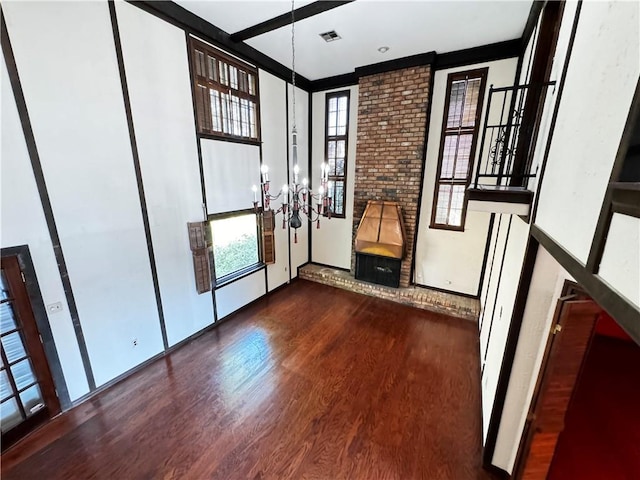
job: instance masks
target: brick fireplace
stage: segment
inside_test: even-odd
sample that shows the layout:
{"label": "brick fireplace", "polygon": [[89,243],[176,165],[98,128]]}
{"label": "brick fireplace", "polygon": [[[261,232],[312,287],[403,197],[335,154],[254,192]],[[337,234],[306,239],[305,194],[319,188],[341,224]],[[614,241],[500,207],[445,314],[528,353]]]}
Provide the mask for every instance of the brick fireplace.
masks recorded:
{"label": "brick fireplace", "polygon": [[[430,66],[413,67],[361,77],[359,81],[358,125],[355,176],[353,238],[368,200],[381,200],[399,202],[404,215],[407,241],[406,255],[401,264],[400,287],[408,287],[410,282],[410,270],[413,257],[413,250],[422,175],[422,165],[425,147],[425,133],[431,77]],[[352,273],[355,268],[355,254],[352,248]]]}

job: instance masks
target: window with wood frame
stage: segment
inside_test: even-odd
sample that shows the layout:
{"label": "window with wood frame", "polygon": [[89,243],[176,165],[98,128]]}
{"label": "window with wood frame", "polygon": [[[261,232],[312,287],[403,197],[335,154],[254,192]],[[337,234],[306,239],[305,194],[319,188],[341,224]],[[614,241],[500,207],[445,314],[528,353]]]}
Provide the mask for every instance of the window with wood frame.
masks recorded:
{"label": "window with wood frame", "polygon": [[475,70],[450,74],[447,79],[446,101],[440,145],[431,222],[431,228],[438,228],[464,231],[467,202],[466,190],[469,184],[475,153],[488,68]]}
{"label": "window with wood frame", "polygon": [[211,232],[215,273],[215,283],[219,284],[262,266],[260,240],[261,236],[257,213],[252,209],[242,211],[217,214],[209,216]]}
{"label": "window with wood frame", "polygon": [[325,123],[325,159],[328,169],[328,194],[332,200],[332,217],[345,218],[347,159],[348,145],[349,111],[350,92],[348,90],[326,94]]}
{"label": "window with wood frame", "polygon": [[200,134],[254,141],[260,141],[259,122],[259,101],[257,69],[234,58],[198,40],[190,38],[190,49],[193,63],[192,76],[197,118],[197,127]]}

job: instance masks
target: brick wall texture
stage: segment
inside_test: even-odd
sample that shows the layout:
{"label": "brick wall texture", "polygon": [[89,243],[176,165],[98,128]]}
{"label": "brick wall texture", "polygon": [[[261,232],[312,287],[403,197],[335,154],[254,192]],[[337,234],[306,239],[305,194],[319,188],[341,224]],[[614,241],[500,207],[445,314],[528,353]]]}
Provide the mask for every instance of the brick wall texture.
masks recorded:
{"label": "brick wall texture", "polygon": [[[355,177],[354,219],[353,232],[354,236],[368,200],[398,201],[402,207],[407,235],[406,255],[402,262],[400,286],[407,287],[410,282],[410,268],[413,257],[413,249],[415,230],[417,220],[423,157],[425,148],[425,133],[431,75],[429,66],[421,66],[377,74],[359,78],[358,126]],[[353,252],[352,272],[355,268],[355,252]]]}

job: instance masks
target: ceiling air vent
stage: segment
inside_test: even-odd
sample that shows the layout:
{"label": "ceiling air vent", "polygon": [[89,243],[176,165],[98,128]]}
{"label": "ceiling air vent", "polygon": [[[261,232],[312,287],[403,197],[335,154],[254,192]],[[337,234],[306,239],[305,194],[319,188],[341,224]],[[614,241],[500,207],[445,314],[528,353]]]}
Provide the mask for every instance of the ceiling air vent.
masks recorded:
{"label": "ceiling air vent", "polygon": [[341,39],[341,37],[337,34],[338,33],[334,30],[319,34],[326,42],[330,42],[335,41]]}

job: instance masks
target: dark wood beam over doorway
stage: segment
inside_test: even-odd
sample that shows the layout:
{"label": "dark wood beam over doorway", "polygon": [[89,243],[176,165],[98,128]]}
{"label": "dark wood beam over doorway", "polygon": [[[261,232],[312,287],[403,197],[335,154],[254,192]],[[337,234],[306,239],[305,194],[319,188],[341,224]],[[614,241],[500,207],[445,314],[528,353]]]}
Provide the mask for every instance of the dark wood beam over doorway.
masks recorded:
{"label": "dark wood beam over doorway", "polygon": [[[252,26],[230,35],[230,40],[236,42],[240,42],[282,27],[291,24],[291,11]],[[326,0],[314,2],[294,10],[294,15],[295,21],[299,21],[349,3],[355,0],[342,0],[340,1]]]}

